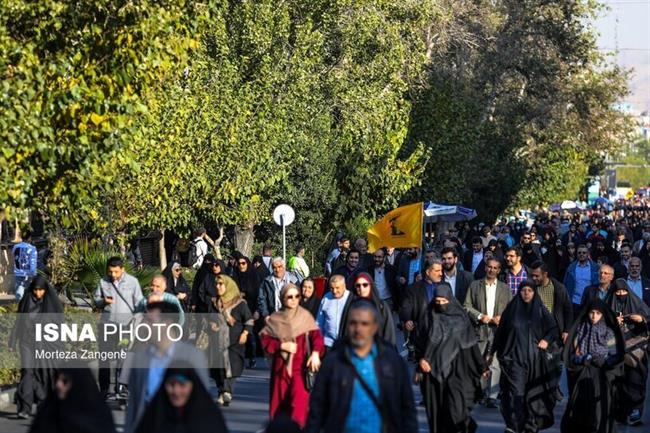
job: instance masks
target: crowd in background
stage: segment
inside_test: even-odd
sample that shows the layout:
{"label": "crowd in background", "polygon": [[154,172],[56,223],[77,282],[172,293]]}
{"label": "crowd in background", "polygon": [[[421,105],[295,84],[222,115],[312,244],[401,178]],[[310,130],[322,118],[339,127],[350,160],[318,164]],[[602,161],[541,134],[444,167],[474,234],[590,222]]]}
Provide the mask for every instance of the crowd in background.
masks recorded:
{"label": "crowd in background", "polygon": [[[542,212],[524,219],[503,219],[494,224],[463,222],[438,227],[437,233],[428,233],[423,248],[382,248],[369,253],[365,239],[350,239],[339,233],[324,263],[328,283],[321,294],[300,246],[289,260],[273,256],[273,248],[267,244],[252,260],[235,250],[225,262],[212,255],[203,230],[197,230],[185,262],[198,270],[191,285],[185,279],[180,261],[173,260],[153,281],[150,294],[145,298],[137,280],[125,272],[121,257],[109,259],[106,276],[98,283],[94,298],[104,321],[117,321],[140,312],[173,313],[189,337],[180,342],[164,341],[134,351],[124,366],[100,364],[99,387],[91,386],[87,373],[52,368],[46,365],[24,366],[18,392],[18,417],[30,418],[32,403],[41,402],[32,429],[44,429],[48,418],[65,425],[68,412],[86,407],[88,415],[75,421],[84,425],[62,431],[92,431],[92,415],[108,419],[101,428],[112,431],[104,400],[115,394],[128,401],[125,431],[227,431],[220,409],[236,399],[236,381],[246,368],[256,368],[259,357],[264,354],[270,367],[270,419],[285,422],[284,416],[305,432],[418,432],[413,383],[419,384],[430,432],[474,432],[477,427],[471,412],[476,403],[502,412],[506,432],[535,432],[555,425],[554,406],[565,398],[568,406],[560,422],[563,432],[614,432],[618,423],[640,425],[645,401],[650,311],[650,208],[645,200],[637,199],[614,206],[555,212]],[[44,277],[19,282],[26,289],[18,310],[35,321],[39,313],[63,310]],[[23,341],[11,340],[26,359],[32,343],[23,335]],[[560,388],[562,373],[568,378],[568,396]],[[192,320],[192,313],[204,313],[208,320]],[[210,397],[212,382],[217,388],[217,398]],[[108,341],[105,350],[116,347],[118,341]],[[77,396],[80,391],[91,396],[85,401]]]}

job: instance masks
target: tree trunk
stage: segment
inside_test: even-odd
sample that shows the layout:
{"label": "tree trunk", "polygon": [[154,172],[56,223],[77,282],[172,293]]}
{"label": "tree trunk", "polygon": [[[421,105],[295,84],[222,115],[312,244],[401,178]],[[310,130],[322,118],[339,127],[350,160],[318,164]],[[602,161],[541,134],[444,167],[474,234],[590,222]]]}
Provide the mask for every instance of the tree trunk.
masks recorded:
{"label": "tree trunk", "polygon": [[160,266],[161,270],[164,270],[167,266],[166,252],[165,245],[165,238],[164,229],[160,229],[159,234],[159,256]]}
{"label": "tree trunk", "polygon": [[235,246],[236,250],[240,252],[247,257],[251,257],[252,253],[253,246],[254,240],[253,223],[250,223],[243,226],[237,226],[235,229]]}

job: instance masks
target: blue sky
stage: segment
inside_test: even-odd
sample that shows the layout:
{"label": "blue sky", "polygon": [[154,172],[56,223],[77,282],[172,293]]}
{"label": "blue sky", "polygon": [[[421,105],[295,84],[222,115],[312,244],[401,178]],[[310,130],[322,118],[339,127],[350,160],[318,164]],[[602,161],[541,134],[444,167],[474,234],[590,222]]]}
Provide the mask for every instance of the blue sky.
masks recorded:
{"label": "blue sky", "polygon": [[650,0],[602,0],[610,9],[603,11],[594,23],[595,27],[600,34],[598,41],[599,48],[606,50],[614,50],[617,46],[619,51],[612,59],[624,67],[630,67],[634,69],[633,75],[630,81],[631,94],[623,101],[631,104],[640,111],[650,111]]}

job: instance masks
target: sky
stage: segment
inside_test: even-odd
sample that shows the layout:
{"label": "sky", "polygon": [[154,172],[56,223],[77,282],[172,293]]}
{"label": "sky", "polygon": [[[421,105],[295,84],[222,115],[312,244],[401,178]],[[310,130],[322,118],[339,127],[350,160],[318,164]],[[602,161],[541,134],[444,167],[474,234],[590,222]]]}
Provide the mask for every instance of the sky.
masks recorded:
{"label": "sky", "polygon": [[[595,28],[600,34],[598,41],[599,48],[611,52],[614,56],[612,60],[624,67],[634,69],[629,82],[631,93],[623,102],[628,103],[636,110],[650,112],[650,0],[602,0],[609,10],[602,11],[593,24]],[[617,47],[618,53],[613,52]]]}

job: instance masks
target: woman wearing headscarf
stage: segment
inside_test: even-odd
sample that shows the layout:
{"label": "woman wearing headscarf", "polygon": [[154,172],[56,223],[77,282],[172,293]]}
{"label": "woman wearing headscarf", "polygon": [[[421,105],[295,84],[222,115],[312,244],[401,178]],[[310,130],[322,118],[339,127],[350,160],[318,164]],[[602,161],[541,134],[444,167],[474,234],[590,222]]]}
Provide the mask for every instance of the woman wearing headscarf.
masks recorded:
{"label": "woman wearing headscarf", "polygon": [[13,351],[18,345],[21,361],[21,378],[16,391],[17,409],[18,417],[26,419],[31,415],[33,402],[43,401],[53,389],[55,376],[55,366],[53,361],[42,358],[35,359],[35,352],[42,350],[50,352],[60,349],[60,343],[36,342],[35,333],[36,324],[57,323],[63,323],[63,306],[54,290],[44,276],[37,275],[32,281],[27,292],[18,305],[18,316],[9,340],[9,346]]}
{"label": "woman wearing headscarf", "polygon": [[477,425],[471,417],[471,411],[481,392],[480,378],[487,367],[480,353],[474,329],[465,310],[456,299],[449,283],[440,283],[435,290],[435,297],[428,307],[425,322],[418,325],[422,328],[421,336],[416,343],[416,357],[419,361],[417,378],[420,382],[426,410],[430,433],[466,433],[476,431]]}
{"label": "woman wearing headscarf", "polygon": [[191,433],[200,432],[223,433],[228,432],[224,419],[219,408],[214,402],[193,368],[189,365],[180,364],[170,366],[165,372],[162,385],[147,407],[140,423],[135,431],[137,433],[179,433],[184,432]]}
{"label": "woman wearing headscarf", "polygon": [[560,376],[559,364],[553,355],[560,334],[555,319],[543,304],[532,281],[524,281],[519,285],[518,293],[508,305],[502,315],[496,332],[491,354],[496,353],[501,367],[500,387],[502,391],[501,404],[501,411],[508,430],[514,432],[535,432],[551,427],[554,422],[553,410],[556,403],[556,390]]}
{"label": "woman wearing headscarf", "polygon": [[191,304],[193,310],[198,313],[206,313],[213,293],[216,275],[223,272],[223,267],[212,254],[205,254],[201,267],[196,272],[192,285]]}
{"label": "woman wearing headscarf", "polygon": [[298,287],[292,284],[286,284],[280,293],[282,305],[280,310],[270,315],[266,325],[260,333],[263,348],[272,358],[270,392],[270,418],[274,418],[278,414],[287,414],[303,428],[307,419],[309,403],[309,391],[306,387],[305,376],[308,370],[315,373],[320,367],[322,357],[324,353],[324,341],[322,335],[314,318],[307,310],[299,306],[301,295]]}
{"label": "woman wearing headscarf", "polygon": [[615,381],[621,376],[624,351],[624,340],[618,324],[612,311],[601,299],[595,299],[584,309],[569,333],[563,354],[569,385],[569,400],[561,424],[561,433],[616,433],[616,421],[612,415],[615,401]]}
{"label": "woman wearing headscarf", "polygon": [[112,415],[101,394],[89,368],[66,368],[58,371],[56,377],[54,390],[39,408],[30,429],[30,433],[116,433]]}
{"label": "woman wearing headscarf", "polygon": [[179,262],[173,261],[164,269],[163,274],[167,281],[166,289],[165,291],[177,297],[184,311],[187,312],[190,292],[190,288],[182,273],[182,267]]}
{"label": "woman wearing headscarf", "polygon": [[311,313],[314,318],[316,318],[320,305],[321,299],[316,293],[314,281],[311,277],[307,277],[302,281],[300,285],[301,295],[300,306],[306,309]]}
{"label": "woman wearing headscarf", "polygon": [[[360,272],[354,279],[353,285],[354,289],[354,299],[362,298],[366,299],[375,304],[379,314],[378,319],[378,327],[377,336],[386,342],[394,346],[396,345],[396,338],[395,327],[390,306],[380,298],[377,291],[372,277],[366,272]],[[347,337],[348,330],[347,321],[347,310],[343,314],[342,323],[346,325],[341,327],[341,337]]]}
{"label": "woman wearing headscarf", "polygon": [[211,376],[215,381],[219,390],[218,403],[228,406],[232,400],[235,379],[241,376],[244,369],[244,360],[246,340],[253,329],[253,321],[252,316],[234,280],[223,273],[216,277],[215,285],[216,289],[216,296],[211,299],[209,310],[209,359],[211,368],[210,372]]}
{"label": "woman wearing headscarf", "polygon": [[641,422],[642,412],[645,401],[648,372],[647,351],[646,347],[631,350],[633,346],[647,344],[648,322],[650,318],[650,309],[629,287],[626,280],[617,278],[605,301],[614,313],[628,348],[624,368],[624,375],[620,382],[618,389],[619,393],[615,410],[615,417],[620,422],[636,425]]}
{"label": "woman wearing headscarf", "polygon": [[[254,320],[260,319],[257,313],[257,302],[261,280],[258,274],[253,267],[249,259],[236,250],[233,254],[235,261],[235,268],[233,278],[237,284],[246,302]],[[254,324],[253,334],[249,336],[246,346],[246,356],[249,362],[249,368],[255,367],[255,358],[257,355],[258,337],[257,335],[262,325],[258,322]]]}

